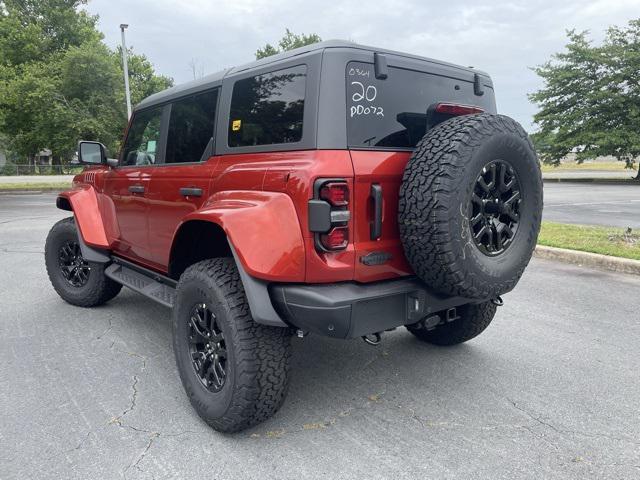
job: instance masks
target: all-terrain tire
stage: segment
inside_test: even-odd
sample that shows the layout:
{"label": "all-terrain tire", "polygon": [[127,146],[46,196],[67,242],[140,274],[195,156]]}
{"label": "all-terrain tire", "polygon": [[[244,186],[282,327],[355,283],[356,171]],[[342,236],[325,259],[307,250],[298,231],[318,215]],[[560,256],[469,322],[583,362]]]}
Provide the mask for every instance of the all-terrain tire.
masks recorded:
{"label": "all-terrain tire", "polygon": [[[105,276],[105,264],[90,262],[85,262],[81,255],[79,247],[78,231],[73,216],[59,221],[52,227],[47,237],[45,245],[45,262],[48,275],[55,290],[63,300],[71,304],[83,307],[94,307],[105,303],[112,299],[120,292],[122,285]],[[64,275],[61,256],[63,248],[76,250],[75,261],[82,265],[86,274],[88,270],[88,277],[75,281],[75,285]]]}
{"label": "all-terrain tire", "polygon": [[[519,280],[533,253],[540,227],[543,199],[541,174],[538,159],[527,134],[517,122],[503,115],[479,114],[456,117],[442,123],[430,130],[418,144],[405,169],[399,197],[399,230],[405,254],[414,271],[427,285],[444,294],[483,299],[495,297],[512,290]],[[475,239],[476,233],[471,231],[470,222],[477,219],[472,201],[478,202],[477,188],[480,177],[490,169],[495,180],[496,165],[500,172],[508,170],[509,182],[503,179],[506,186],[511,180],[511,175],[516,176],[520,200],[507,204],[506,199],[495,198],[497,207],[480,202],[483,216],[485,208],[506,209],[512,208],[518,224],[507,248],[494,254],[490,245],[484,253],[480,242],[489,243],[489,234],[501,217],[495,219],[489,213],[481,220],[488,229],[479,240]],[[500,228],[500,241],[513,230]]]}
{"label": "all-terrain tire", "polygon": [[405,328],[415,336],[422,341],[433,344],[443,346],[449,346],[459,344],[467,341],[477,336],[485,330],[491,322],[496,312],[497,306],[491,301],[473,304],[468,304],[457,308],[458,319],[441,324],[432,329],[420,328],[420,324],[409,325]]}
{"label": "all-terrain tire", "polygon": [[[223,432],[237,432],[264,421],[277,412],[284,400],[288,388],[291,351],[291,333],[289,329],[260,325],[253,321],[238,270],[232,258],[218,258],[199,262],[188,268],[181,276],[178,284],[173,320],[173,343],[176,362],[185,391],[192,405],[203,420],[216,430]],[[190,352],[190,346],[200,340],[193,334],[194,308],[204,306],[211,311],[209,331],[221,332],[225,354],[225,379],[218,391],[212,391],[198,373],[192,358],[197,356]],[[212,369],[212,360],[207,369]]]}

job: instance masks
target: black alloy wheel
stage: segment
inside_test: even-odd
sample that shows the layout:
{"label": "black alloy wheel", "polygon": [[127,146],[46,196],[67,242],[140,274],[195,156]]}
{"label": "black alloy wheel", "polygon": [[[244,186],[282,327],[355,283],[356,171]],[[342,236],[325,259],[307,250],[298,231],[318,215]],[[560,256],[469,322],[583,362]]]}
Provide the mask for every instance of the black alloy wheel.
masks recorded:
{"label": "black alloy wheel", "polygon": [[67,241],[59,248],[58,255],[58,262],[63,276],[70,285],[77,288],[82,287],[87,284],[91,270],[90,265],[82,256],[79,244],[74,241]]}
{"label": "black alloy wheel", "polygon": [[188,328],[189,351],[195,373],[205,388],[212,392],[218,392],[223,388],[228,372],[227,354],[224,336],[215,315],[205,303],[198,303],[192,308]]}
{"label": "black alloy wheel", "polygon": [[475,244],[483,254],[490,256],[501,255],[512,243],[519,226],[522,197],[519,181],[515,171],[508,162],[501,160],[494,160],[485,166],[477,178],[471,197],[471,212],[469,223],[471,234]]}

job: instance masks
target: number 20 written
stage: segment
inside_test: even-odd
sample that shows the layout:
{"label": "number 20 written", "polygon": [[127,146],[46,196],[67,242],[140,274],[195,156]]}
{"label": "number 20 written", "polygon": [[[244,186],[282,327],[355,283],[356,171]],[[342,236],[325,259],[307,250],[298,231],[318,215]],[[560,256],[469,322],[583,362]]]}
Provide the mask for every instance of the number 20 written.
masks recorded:
{"label": "number 20 written", "polygon": [[[352,96],[352,102],[358,102],[365,101],[371,103],[376,99],[377,94],[377,90],[375,86],[371,85],[366,86],[360,82],[354,81],[350,83],[356,89]],[[350,108],[350,116],[352,117],[362,115],[372,115],[384,117],[383,107],[372,105],[365,106],[361,104],[359,105],[352,105]]]}

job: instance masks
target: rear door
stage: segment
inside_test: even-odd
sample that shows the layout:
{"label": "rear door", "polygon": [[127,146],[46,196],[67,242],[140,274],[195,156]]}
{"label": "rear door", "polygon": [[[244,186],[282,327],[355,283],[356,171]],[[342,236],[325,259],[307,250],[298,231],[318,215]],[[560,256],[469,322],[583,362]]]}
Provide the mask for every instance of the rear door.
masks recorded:
{"label": "rear door", "polygon": [[180,98],[170,103],[169,108],[165,153],[162,164],[154,169],[150,183],[148,195],[149,209],[148,221],[151,255],[152,261],[164,270],[168,267],[171,245],[176,231],[185,216],[199,208],[208,197],[210,180],[216,163],[213,152],[214,127],[219,88]]}
{"label": "rear door", "polygon": [[148,197],[150,180],[154,167],[161,156],[160,148],[161,144],[160,140],[163,120],[163,107],[159,106],[135,112],[125,142],[118,167],[109,170],[105,175],[103,209],[108,209],[103,214],[104,219],[110,219],[108,229],[113,238],[115,252],[130,259],[147,263],[150,257],[149,245],[147,233]]}
{"label": "rear door", "polygon": [[466,70],[442,65],[432,66],[429,62],[403,59],[389,56],[389,68],[385,75],[376,77],[374,63],[349,61],[346,69],[347,115],[347,138],[354,170],[354,246],[356,251],[355,280],[364,282],[385,279],[412,273],[403,253],[397,220],[399,191],[405,166],[414,147],[430,127],[450,117],[434,112],[438,103],[449,103],[461,105],[476,105],[489,112],[495,112],[495,103],[492,89],[486,88],[482,96],[474,93],[474,75]]}

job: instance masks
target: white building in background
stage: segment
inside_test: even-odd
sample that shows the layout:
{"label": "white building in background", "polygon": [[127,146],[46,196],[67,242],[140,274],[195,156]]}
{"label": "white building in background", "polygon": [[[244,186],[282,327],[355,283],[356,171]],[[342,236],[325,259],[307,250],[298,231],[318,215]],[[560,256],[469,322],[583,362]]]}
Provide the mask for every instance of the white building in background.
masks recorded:
{"label": "white building in background", "polygon": [[45,166],[49,165],[49,167],[52,163],[52,151],[49,149],[43,149],[35,155],[35,163],[36,165]]}

